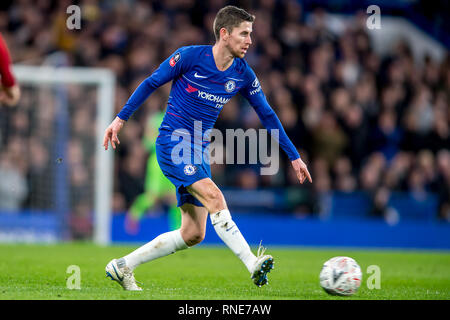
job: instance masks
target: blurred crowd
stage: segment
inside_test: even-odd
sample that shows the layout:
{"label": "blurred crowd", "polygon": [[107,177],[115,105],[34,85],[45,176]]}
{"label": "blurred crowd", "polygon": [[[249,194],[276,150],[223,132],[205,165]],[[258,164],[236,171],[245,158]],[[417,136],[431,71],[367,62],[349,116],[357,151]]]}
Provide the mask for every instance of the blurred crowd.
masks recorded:
{"label": "blurred crowd", "polygon": [[[360,190],[368,192],[373,200],[373,214],[384,215],[389,211],[388,204],[391,192],[404,191],[418,197],[434,192],[439,198],[439,218],[450,221],[450,55],[443,61],[435,61],[428,55],[421,62],[414,59],[409,43],[399,41],[388,56],[377,55],[366,29],[366,12],[357,12],[342,33],[335,33],[327,18],[327,12],[319,8],[307,14],[299,2],[291,0],[231,1],[213,0],[205,1],[183,0],[148,1],[105,1],[83,0],[79,1],[19,0],[13,2],[0,11],[0,31],[10,47],[13,62],[40,65],[54,52],[64,52],[67,66],[100,67],[112,69],[118,79],[115,94],[115,113],[119,112],[133,91],[157,66],[180,46],[196,44],[214,44],[212,25],[216,12],[227,3],[241,6],[256,16],[252,36],[253,42],[246,59],[257,75],[269,102],[278,115],[289,136],[310,168],[314,184],[300,186],[287,158],[280,152],[282,161],[279,173],[273,176],[261,176],[254,167],[234,165],[212,165],[213,178],[218,185],[248,189],[273,187],[306,189],[317,196],[333,191],[350,192]],[[141,140],[149,115],[158,110],[164,110],[170,88],[169,83],[156,91],[132,117],[121,132],[121,144],[116,159],[114,201],[114,211],[125,211],[137,195],[143,191],[147,154]],[[216,125],[221,130],[228,128],[262,128],[256,114],[244,99],[236,96],[225,106]],[[75,2],[82,10],[81,30],[66,29],[67,7]],[[89,123],[90,112],[81,94],[74,107],[78,115],[71,120],[82,127]],[[0,151],[0,172],[6,157]],[[76,175],[83,175],[83,167],[79,166]],[[309,210],[320,210],[314,204]],[[85,167],[93,165],[86,159]],[[38,141],[29,145],[36,148]]]}

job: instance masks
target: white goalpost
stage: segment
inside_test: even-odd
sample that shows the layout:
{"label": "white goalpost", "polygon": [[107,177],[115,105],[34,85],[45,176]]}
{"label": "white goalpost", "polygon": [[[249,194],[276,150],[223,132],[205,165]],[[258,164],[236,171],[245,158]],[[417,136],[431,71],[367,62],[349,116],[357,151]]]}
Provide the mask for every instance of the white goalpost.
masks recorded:
{"label": "white goalpost", "polygon": [[[91,172],[92,176],[85,172],[78,171],[71,167],[73,159],[56,158],[57,163],[64,161],[65,168],[52,170],[65,170],[61,176],[67,177],[68,182],[58,178],[58,172],[52,178],[55,182],[54,192],[57,196],[51,196],[53,203],[70,212],[61,214],[72,214],[77,211],[72,208],[74,204],[68,204],[57,197],[70,199],[74,203],[89,191],[83,191],[81,187],[75,189],[71,183],[83,185],[78,182],[81,178],[76,176],[77,172],[84,175],[88,174],[89,183],[92,201],[82,208],[91,207],[87,209],[92,213],[92,239],[96,244],[107,245],[110,241],[110,237],[113,184],[113,160],[114,153],[111,149],[106,152],[103,148],[103,134],[113,117],[114,103],[115,76],[110,70],[98,68],[63,67],[14,65],[13,70],[21,87],[31,88],[32,94],[36,96],[43,90],[49,90],[57,92],[55,99],[55,105],[64,116],[60,117],[59,129],[53,132],[55,143],[60,143],[59,149],[64,155],[70,143],[70,153],[77,155],[71,136],[73,129],[73,115],[77,110],[84,98],[88,105],[88,97],[87,88],[93,88],[93,97],[96,92],[96,98],[92,98],[96,106],[95,111],[83,106],[87,113],[91,112],[96,115],[94,119],[90,119],[92,128],[92,141],[87,142],[93,147],[89,149],[83,145],[79,148],[86,151],[79,157],[84,157],[87,167],[92,168]],[[78,105],[68,100],[70,86],[77,86],[78,98]],[[75,197],[67,194],[69,190],[58,190],[65,188],[81,194]],[[42,99],[36,99],[35,104],[42,104]],[[49,161],[56,161],[51,157]],[[61,133],[63,138],[57,136]],[[68,221],[75,220],[70,217]],[[31,133],[30,138],[35,134]]]}

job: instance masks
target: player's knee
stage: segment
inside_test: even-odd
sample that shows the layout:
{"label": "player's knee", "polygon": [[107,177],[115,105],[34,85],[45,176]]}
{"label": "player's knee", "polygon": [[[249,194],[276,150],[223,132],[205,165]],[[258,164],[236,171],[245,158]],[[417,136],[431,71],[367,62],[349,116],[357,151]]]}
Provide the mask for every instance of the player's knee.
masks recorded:
{"label": "player's knee", "polygon": [[187,242],[185,243],[189,246],[193,246],[196,245],[200,243],[204,240],[205,234],[204,232],[198,231],[199,232],[192,233],[189,238]]}
{"label": "player's knee", "polygon": [[222,194],[220,190],[217,188],[209,188],[205,193],[205,197],[208,201],[212,201],[217,200],[221,198],[222,198]]}
{"label": "player's knee", "polygon": [[205,230],[195,229],[197,230],[191,230],[187,232],[182,232],[182,235],[185,242],[187,246],[193,246],[198,244],[204,240],[205,234]]}
{"label": "player's knee", "polygon": [[207,191],[206,196],[206,200],[209,208],[207,209],[211,212],[214,211],[218,211],[224,209],[226,206],[225,200],[223,195],[221,191],[217,188],[213,188],[213,189]]}

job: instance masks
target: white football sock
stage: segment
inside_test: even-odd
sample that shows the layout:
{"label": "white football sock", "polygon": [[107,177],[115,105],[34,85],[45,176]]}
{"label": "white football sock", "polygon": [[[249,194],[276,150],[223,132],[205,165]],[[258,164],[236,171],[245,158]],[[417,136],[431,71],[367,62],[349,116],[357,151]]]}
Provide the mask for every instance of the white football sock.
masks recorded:
{"label": "white football sock", "polygon": [[249,272],[253,272],[253,269],[256,259],[255,255],[252,253],[250,248],[247,242],[242,235],[240,231],[235,223],[232,219],[229,210],[225,209],[216,213],[210,214],[211,221],[214,228],[216,232],[221,239],[238,257],[245,265],[249,271]]}
{"label": "white football sock", "polygon": [[170,232],[164,233],[156,237],[156,238],[127,255],[123,257],[127,266],[133,271],[138,265],[176,252],[177,251],[182,250],[188,248],[182,237],[179,229]]}

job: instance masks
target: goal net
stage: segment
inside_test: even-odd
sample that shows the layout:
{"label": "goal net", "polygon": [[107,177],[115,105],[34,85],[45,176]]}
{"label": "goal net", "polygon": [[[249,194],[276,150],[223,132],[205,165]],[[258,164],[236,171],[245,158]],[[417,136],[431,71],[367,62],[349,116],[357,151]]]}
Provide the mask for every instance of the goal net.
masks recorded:
{"label": "goal net", "polygon": [[92,240],[99,244],[109,244],[111,202],[113,186],[113,152],[102,148],[104,131],[112,119],[114,110],[114,93],[115,79],[113,73],[106,69],[14,65],[14,73],[21,88],[21,98],[18,105],[14,107],[0,106],[0,241],[43,242],[66,241],[75,239]]}

